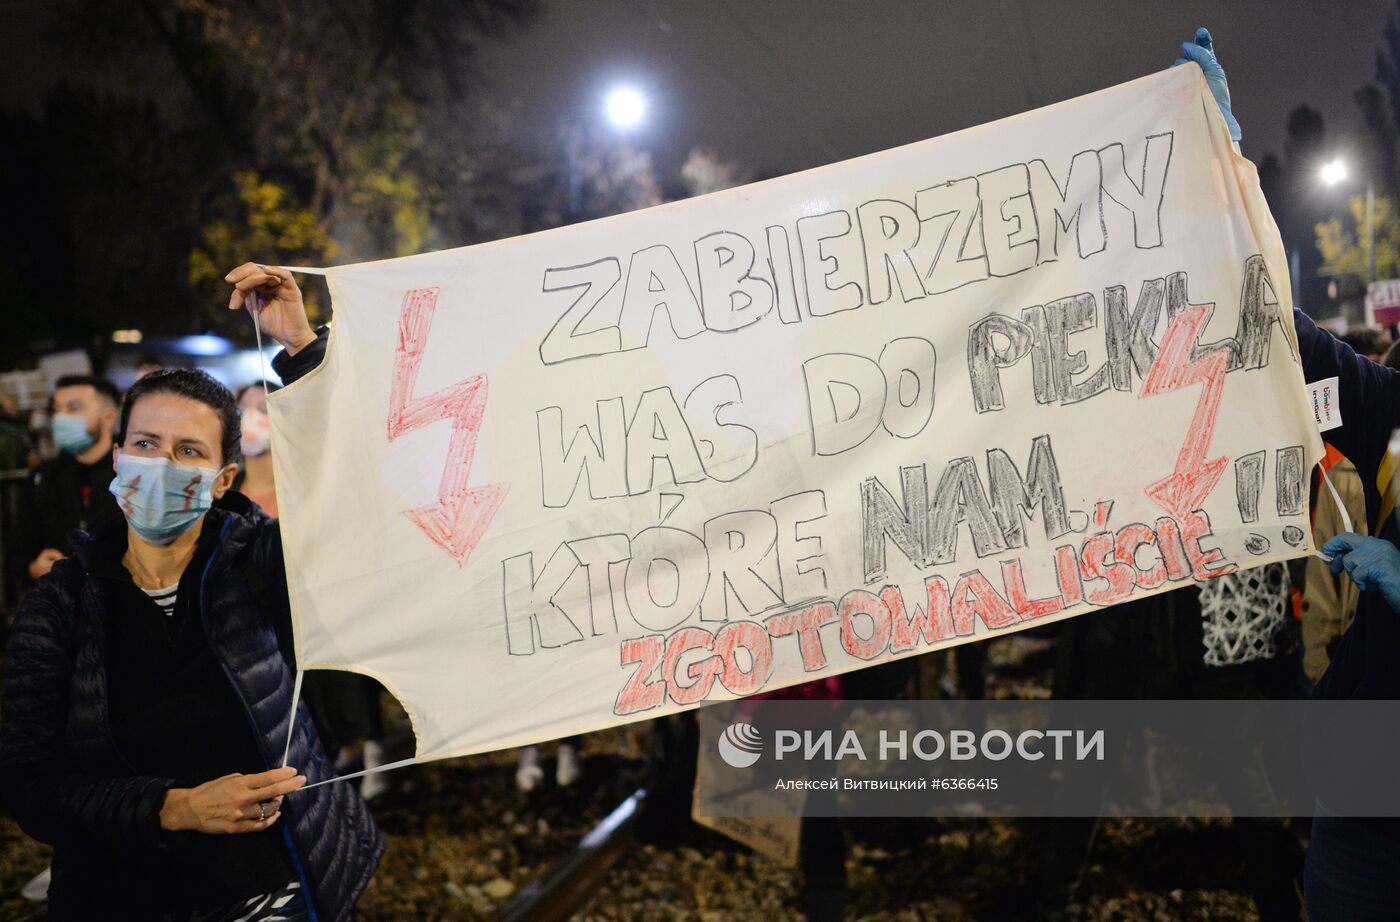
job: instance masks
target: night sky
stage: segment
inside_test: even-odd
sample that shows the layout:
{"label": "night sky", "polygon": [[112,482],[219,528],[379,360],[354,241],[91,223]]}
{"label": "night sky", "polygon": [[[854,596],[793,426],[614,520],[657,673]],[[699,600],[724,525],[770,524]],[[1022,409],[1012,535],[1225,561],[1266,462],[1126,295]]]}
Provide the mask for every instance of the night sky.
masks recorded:
{"label": "night sky", "polygon": [[600,0],[593,2],[555,2],[525,35],[495,47],[483,63],[501,100],[518,104],[522,128],[562,117],[597,117],[600,97],[611,83],[627,80],[644,89],[655,102],[651,120],[636,139],[668,167],[675,167],[691,147],[701,146],[769,173],[785,173],[924,139],[1081,95],[1169,66],[1199,24],[1212,28],[1244,131],[1243,151],[1254,160],[1282,149],[1288,112],[1304,102],[1322,111],[1332,140],[1345,145],[1362,128],[1352,94],[1371,78],[1390,0],[1253,0],[1249,2],[1032,2],[1028,0],[981,0],[974,2],[831,2],[827,0],[711,0],[687,2]]}
{"label": "night sky", "polygon": [[[1352,93],[1370,79],[1390,0],[1270,0],[1154,3],[991,0],[976,2],[835,2],[831,0],[588,0],[555,0],[523,35],[490,46],[478,64],[492,97],[515,112],[520,144],[529,144],[562,119],[600,119],[600,99],[609,86],[625,80],[643,89],[653,102],[649,119],[634,139],[671,171],[698,145],[768,175],[790,172],[953,131],[1110,86],[1170,65],[1178,46],[1200,24],[1211,26],[1232,86],[1246,154],[1255,159],[1282,149],[1288,111],[1305,102],[1323,112],[1334,147],[1344,151],[1362,128]],[[82,4],[51,0],[0,0],[0,105],[33,107],[56,79],[96,80],[117,91],[162,83],[147,74],[93,74],[80,59],[46,44],[42,22],[53,12],[81,16]]]}

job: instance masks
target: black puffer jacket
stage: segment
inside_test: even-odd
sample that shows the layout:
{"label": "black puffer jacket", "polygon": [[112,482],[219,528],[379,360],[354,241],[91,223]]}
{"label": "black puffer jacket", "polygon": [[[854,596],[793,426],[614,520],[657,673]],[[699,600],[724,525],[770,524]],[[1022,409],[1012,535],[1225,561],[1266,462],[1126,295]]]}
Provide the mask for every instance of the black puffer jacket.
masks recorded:
{"label": "black puffer jacket", "polygon": [[[111,587],[87,575],[94,554],[93,539],[83,536],[73,557],[60,562],[26,597],[9,639],[4,680],[4,722],[0,729],[0,765],[10,810],[27,834],[55,846],[49,909],[57,918],[140,918],[162,884],[150,872],[163,865],[159,812],[166,790],[177,785],[176,779],[136,776],[116,749],[108,726],[105,659],[107,619],[112,616]],[[279,527],[243,499],[244,514],[215,507],[203,524],[217,535],[217,544],[201,576],[197,613],[208,643],[243,703],[251,729],[268,768],[279,765],[286,738],[295,671],[290,667],[291,641]],[[353,785],[335,784],[289,795],[283,803],[282,835],[318,920],[348,919],[381,856],[384,842]],[[336,777],[302,705],[288,763],[305,773],[309,784]]]}
{"label": "black puffer jacket", "polygon": [[[109,725],[106,680],[106,623],[112,615],[110,588],[88,574],[95,550],[91,536],[74,540],[75,556],[60,562],[27,596],[11,631],[4,674],[3,724],[0,728],[0,776],[10,811],[28,834],[55,847],[49,905],[51,919],[150,919],[152,901],[162,884],[153,874],[166,865],[158,812],[175,779],[135,775],[116,749]],[[196,613],[209,645],[245,708],[249,729],[268,768],[279,765],[287,737],[294,678],[292,639],[279,525],[234,493],[207,514],[204,527],[217,541],[202,573]],[[383,840],[354,786],[332,784],[286,796],[278,825],[316,920],[339,922],[350,917],[383,852]],[[288,762],[306,775],[310,784],[336,777],[303,706],[299,707]],[[294,357],[280,355],[274,365],[285,380],[292,380],[318,364],[324,354],[325,335]]]}

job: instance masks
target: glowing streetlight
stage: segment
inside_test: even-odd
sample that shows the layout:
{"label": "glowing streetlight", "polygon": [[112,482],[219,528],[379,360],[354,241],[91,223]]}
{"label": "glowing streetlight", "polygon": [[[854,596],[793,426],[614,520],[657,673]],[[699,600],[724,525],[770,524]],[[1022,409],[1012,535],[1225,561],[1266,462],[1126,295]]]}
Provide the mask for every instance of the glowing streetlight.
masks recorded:
{"label": "glowing streetlight", "polygon": [[[1374,227],[1375,221],[1374,184],[1367,176],[1365,199],[1365,249],[1367,261],[1367,279],[1368,287],[1375,282],[1375,270]],[[1322,167],[1319,175],[1322,182],[1328,186],[1335,186],[1345,181],[1349,176],[1344,160],[1335,158]]]}
{"label": "glowing streetlight", "polygon": [[608,120],[616,129],[630,129],[640,124],[645,116],[647,107],[647,100],[637,89],[624,86],[613,89],[608,95],[605,102],[605,113]]}
{"label": "glowing streetlight", "polygon": [[1323,183],[1329,186],[1334,186],[1343,181],[1347,178],[1347,171],[1345,163],[1339,159],[1334,159],[1323,166],[1320,172],[1320,177]]}

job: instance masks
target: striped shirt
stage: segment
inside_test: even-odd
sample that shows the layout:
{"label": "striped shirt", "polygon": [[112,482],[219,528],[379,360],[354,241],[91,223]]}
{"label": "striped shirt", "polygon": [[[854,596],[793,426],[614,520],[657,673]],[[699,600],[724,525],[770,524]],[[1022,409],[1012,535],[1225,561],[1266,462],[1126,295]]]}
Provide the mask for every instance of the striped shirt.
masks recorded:
{"label": "striped shirt", "polygon": [[173,616],[175,610],[179,588],[178,583],[169,587],[158,589],[146,589],[142,590],[163,612],[168,617]]}
{"label": "striped shirt", "polygon": [[191,922],[302,922],[311,918],[298,881],[294,880],[277,890],[208,912],[198,912],[191,918]]}

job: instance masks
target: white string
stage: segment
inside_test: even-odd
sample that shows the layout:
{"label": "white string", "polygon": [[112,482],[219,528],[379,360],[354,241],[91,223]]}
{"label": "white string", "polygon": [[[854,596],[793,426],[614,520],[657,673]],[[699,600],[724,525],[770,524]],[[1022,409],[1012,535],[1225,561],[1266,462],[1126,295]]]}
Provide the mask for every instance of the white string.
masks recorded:
{"label": "white string", "polygon": [[[270,397],[268,385],[268,372],[265,354],[262,347],[259,316],[263,307],[262,296],[256,291],[251,291],[245,300],[245,304],[253,321],[256,345],[261,367],[261,384],[266,398]],[[288,764],[290,748],[297,721],[297,711],[302,685],[304,672],[298,668],[295,675],[293,695],[289,717],[289,725],[282,763],[282,768]]]}
{"label": "white string", "polygon": [[261,373],[261,382],[265,397],[269,399],[268,379],[269,377],[265,354],[263,350],[260,331],[260,320],[259,316],[263,306],[261,295],[256,291],[251,291],[244,303],[252,318],[255,331],[255,342],[260,361]]}
{"label": "white string", "polygon": [[[261,383],[266,397],[270,397],[268,382],[269,376],[265,354],[262,345],[260,326],[260,316],[263,306],[262,295],[255,290],[248,293],[245,303],[253,322],[255,333],[255,341],[261,368]],[[290,749],[297,723],[297,713],[303,682],[304,672],[298,668],[295,675],[292,701],[289,716],[289,724],[282,762],[282,767],[287,767]],[[312,274],[325,274],[323,270],[282,267],[294,271],[300,271]]]}
{"label": "white string", "polygon": [[[1319,463],[1323,481],[1326,485],[1339,511],[1342,521],[1344,533],[1353,531],[1353,524],[1345,504],[1327,473],[1327,468]],[[1332,557],[1324,553],[1319,549],[1314,549],[1314,555],[1320,559],[1329,563],[1332,561]]]}
{"label": "white string", "polygon": [[289,728],[281,767],[286,767],[288,763],[290,747],[297,722],[297,710],[303,682],[304,672],[298,668],[295,675],[293,695],[289,717]]}
{"label": "white string", "polygon": [[300,791],[305,791],[319,786],[353,779],[372,774],[417,764],[418,760],[414,757],[396,762],[325,780],[307,785],[292,792],[293,796]]}

